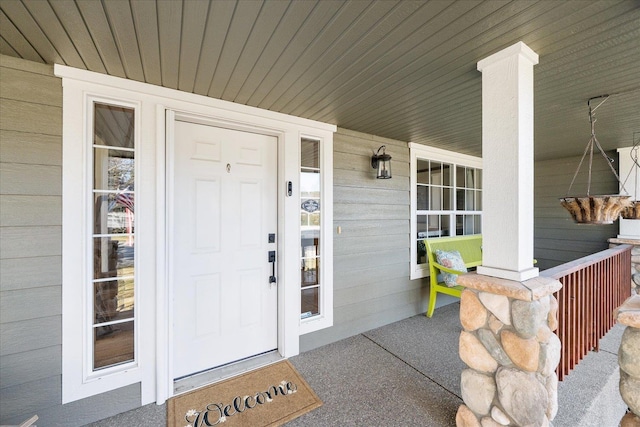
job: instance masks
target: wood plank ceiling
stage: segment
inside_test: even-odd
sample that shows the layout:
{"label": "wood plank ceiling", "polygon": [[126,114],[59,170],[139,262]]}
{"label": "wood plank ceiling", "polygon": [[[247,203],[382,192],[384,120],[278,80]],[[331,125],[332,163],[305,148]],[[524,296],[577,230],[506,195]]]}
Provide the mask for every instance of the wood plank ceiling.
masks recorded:
{"label": "wood plank ceiling", "polygon": [[602,94],[615,94],[598,111],[597,137],[606,149],[633,145],[633,132],[640,139],[640,0],[487,1],[303,0],[215,0],[0,0],[0,53],[49,64],[58,63],[330,123],[345,128],[404,141],[411,141],[474,155],[481,155],[481,75],[475,68],[479,60],[518,41],[523,41],[540,55],[540,63],[535,68],[535,153],[538,160],[581,154],[589,138],[587,99]]}

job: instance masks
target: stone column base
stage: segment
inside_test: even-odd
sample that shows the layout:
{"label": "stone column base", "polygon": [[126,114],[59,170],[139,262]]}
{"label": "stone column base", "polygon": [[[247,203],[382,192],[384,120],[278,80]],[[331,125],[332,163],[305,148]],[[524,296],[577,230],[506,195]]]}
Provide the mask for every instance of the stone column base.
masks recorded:
{"label": "stone column base", "polygon": [[558,304],[552,294],[563,286],[555,279],[540,277],[520,282],[472,273],[460,276],[457,282],[467,288],[461,293],[460,320],[463,328],[459,341],[459,356],[467,366],[461,373],[461,392],[464,404],[460,406],[456,416],[456,426],[463,427],[528,426],[548,427],[558,411],[557,392],[558,378],[555,372],[560,356],[560,342],[556,334]]}
{"label": "stone column base", "polygon": [[624,427],[640,427],[640,295],[634,295],[629,298],[615,311],[614,315],[618,323],[627,326],[623,334],[618,354],[618,359],[620,367],[620,393],[623,400],[628,406],[631,412],[626,414],[621,421],[620,425]]}
{"label": "stone column base", "polygon": [[631,412],[628,412],[621,420],[619,426],[620,427],[640,427],[640,417],[639,417]]}
{"label": "stone column base", "polygon": [[636,294],[640,294],[640,239],[626,238],[612,238],[608,240],[609,244],[609,249],[621,245],[628,244],[633,246],[631,254],[631,291],[632,295]]}

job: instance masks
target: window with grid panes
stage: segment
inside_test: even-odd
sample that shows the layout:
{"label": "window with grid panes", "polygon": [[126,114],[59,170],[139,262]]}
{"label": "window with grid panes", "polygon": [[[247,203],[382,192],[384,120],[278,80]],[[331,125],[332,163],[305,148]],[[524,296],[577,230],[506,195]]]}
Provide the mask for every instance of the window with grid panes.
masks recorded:
{"label": "window with grid panes", "polygon": [[412,242],[411,278],[425,277],[428,273],[425,239],[449,236],[477,234],[481,234],[482,194],[482,178],[481,159],[411,143],[411,156],[412,186],[411,190],[412,204]]}
{"label": "window with grid panes", "polygon": [[320,250],[321,240],[321,190],[320,150],[319,141],[307,138],[301,138],[301,164],[300,187],[301,214],[300,219],[301,241],[301,320],[317,316],[321,313],[321,268]]}
{"label": "window with grid panes", "polygon": [[93,200],[93,223],[91,240],[93,251],[93,272],[91,280],[92,309],[91,324],[92,345],[91,358],[93,371],[99,370],[134,361],[135,357],[135,170],[135,113],[134,109],[94,102],[92,154]]}

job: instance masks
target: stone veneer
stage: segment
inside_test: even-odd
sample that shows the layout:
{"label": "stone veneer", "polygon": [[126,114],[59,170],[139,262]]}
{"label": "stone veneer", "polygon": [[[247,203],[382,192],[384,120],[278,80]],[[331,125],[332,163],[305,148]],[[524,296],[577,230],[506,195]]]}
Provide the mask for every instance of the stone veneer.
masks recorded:
{"label": "stone veneer", "polygon": [[618,323],[627,326],[623,334],[618,354],[618,359],[620,367],[620,393],[624,402],[627,404],[630,410],[622,419],[620,423],[620,427],[636,427],[640,426],[640,295],[632,295],[616,311],[614,315]]}
{"label": "stone veneer", "polygon": [[[620,245],[632,245],[631,260],[631,275],[632,279],[631,284],[632,295],[635,294],[640,294],[640,240],[636,239],[612,238],[608,240],[609,244],[609,248],[613,248]],[[637,279],[634,282],[634,277]]]}
{"label": "stone veneer", "polygon": [[558,411],[557,396],[558,379],[555,371],[559,362],[561,344],[554,331],[558,325],[557,318],[558,304],[552,294],[562,287],[561,283],[554,279],[539,277],[522,282],[514,281],[470,273],[459,277],[457,282],[466,287],[461,296],[460,318],[463,328],[459,342],[460,357],[468,367],[461,374],[461,391],[464,404],[460,406],[456,416],[456,426],[461,427],[548,426]]}

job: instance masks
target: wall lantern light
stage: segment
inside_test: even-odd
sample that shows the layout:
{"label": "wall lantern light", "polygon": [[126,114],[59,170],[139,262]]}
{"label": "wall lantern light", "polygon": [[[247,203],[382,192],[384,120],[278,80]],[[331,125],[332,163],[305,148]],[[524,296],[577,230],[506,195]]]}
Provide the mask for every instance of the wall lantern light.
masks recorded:
{"label": "wall lantern light", "polygon": [[[386,146],[383,144],[371,158],[371,164],[372,168],[377,169],[377,173],[376,178],[381,179],[389,179],[392,177],[391,170],[391,156],[385,153]],[[379,153],[382,149],[382,154]]]}

